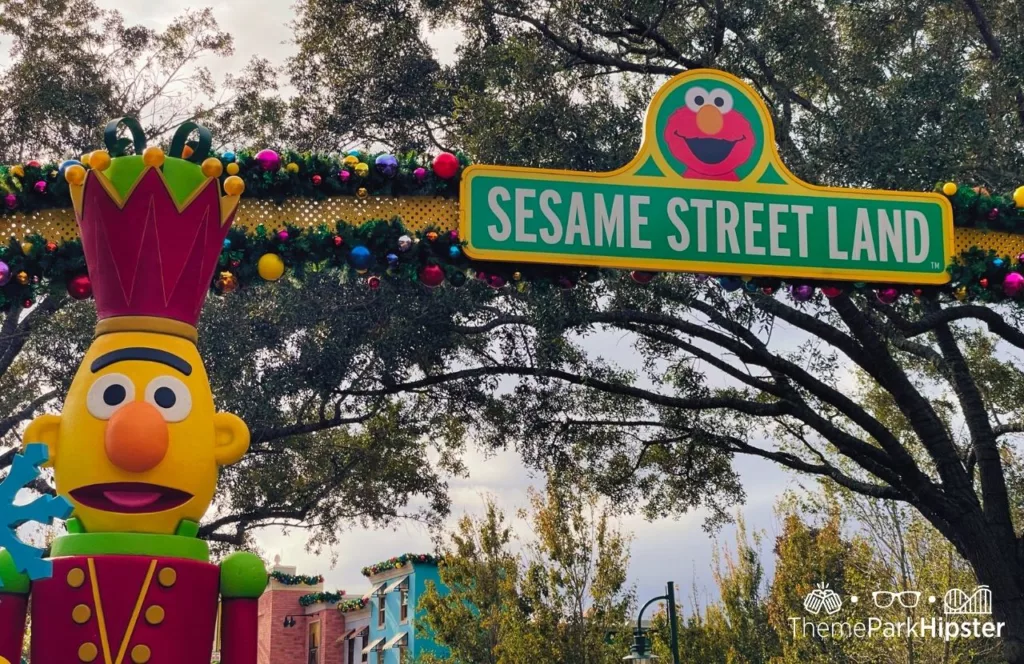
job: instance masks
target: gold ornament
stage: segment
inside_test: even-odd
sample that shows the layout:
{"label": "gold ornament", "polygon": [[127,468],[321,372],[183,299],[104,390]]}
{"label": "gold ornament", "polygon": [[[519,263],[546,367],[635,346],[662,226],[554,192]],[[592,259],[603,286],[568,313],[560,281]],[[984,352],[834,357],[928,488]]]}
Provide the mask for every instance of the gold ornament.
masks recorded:
{"label": "gold ornament", "polygon": [[949,196],[953,196],[957,193],[958,187],[956,183],[952,182],[946,182],[942,187],[942,191],[945,195]]}
{"label": "gold ornament", "polygon": [[356,164],[354,168],[355,174],[359,177],[367,177],[369,170],[369,165],[363,162],[361,162]]}
{"label": "gold ornament", "polygon": [[33,243],[26,241],[21,243],[21,248],[24,255],[28,256],[32,252],[33,248]]}
{"label": "gold ornament", "polygon": [[90,155],[89,165],[94,170],[103,171],[110,167],[111,161],[109,154],[105,151],[101,150],[97,150]]}
{"label": "gold ornament", "polygon": [[29,277],[28,273],[24,271],[20,271],[16,276],[17,281],[21,285],[26,285],[29,281]]}
{"label": "gold ornament", "polygon": [[1024,208],[1024,185],[1016,189],[1013,194],[1013,199],[1016,207],[1020,208]]}
{"label": "gold ornament", "polygon": [[219,178],[223,171],[223,166],[220,161],[220,160],[214,157],[209,157],[202,162],[201,169],[204,175],[209,178]]}
{"label": "gold ornament", "polygon": [[955,289],[954,293],[955,297],[958,301],[962,301],[966,300],[968,293],[967,286],[960,286]]}
{"label": "gold ornament", "polygon": [[347,155],[343,160],[344,165],[349,167],[353,167],[360,162],[357,156],[351,155]]}
{"label": "gold ornament", "polygon": [[286,166],[286,170],[290,173],[299,173],[299,165],[294,162],[289,162]]}
{"label": "gold ornament", "polygon": [[279,279],[284,275],[285,267],[283,260],[277,254],[269,253],[264,255],[259,259],[257,267],[260,277],[268,281],[275,281]]}
{"label": "gold ornament", "polygon": [[25,174],[24,168],[20,164],[12,167],[11,170],[12,175],[19,178],[23,178]]}
{"label": "gold ornament", "polygon": [[427,239],[432,242],[437,240],[438,236],[438,232],[431,231],[426,234]]}
{"label": "gold ornament", "polygon": [[228,175],[237,175],[240,169],[239,165],[233,162],[226,165],[226,171]]}
{"label": "gold ornament", "polygon": [[521,293],[526,291],[527,285],[525,282],[520,282],[516,284],[517,291]]}
{"label": "gold ornament", "polygon": [[234,274],[228,271],[224,271],[219,274],[217,285],[221,292],[227,294],[235,291],[238,287],[238,281]]}
{"label": "gold ornament", "polygon": [[515,272],[514,272],[512,276],[514,281],[519,281],[523,278],[521,272],[517,271]]}
{"label": "gold ornament", "polygon": [[230,196],[239,196],[245,191],[245,183],[240,177],[232,175],[225,180],[223,184],[224,192]]}
{"label": "gold ornament", "polygon": [[71,185],[82,185],[86,176],[85,168],[80,165],[76,164],[65,168],[65,180]]}
{"label": "gold ornament", "polygon": [[88,166],[89,164],[90,158],[92,153],[88,152],[81,155],[81,159],[80,160],[83,165]]}
{"label": "gold ornament", "polygon": [[364,187],[359,187],[356,193],[359,198],[364,199],[368,196],[368,190]]}
{"label": "gold ornament", "polygon": [[143,161],[146,166],[157,168],[161,167],[165,161],[165,154],[161,148],[153,146],[145,149],[143,153]]}

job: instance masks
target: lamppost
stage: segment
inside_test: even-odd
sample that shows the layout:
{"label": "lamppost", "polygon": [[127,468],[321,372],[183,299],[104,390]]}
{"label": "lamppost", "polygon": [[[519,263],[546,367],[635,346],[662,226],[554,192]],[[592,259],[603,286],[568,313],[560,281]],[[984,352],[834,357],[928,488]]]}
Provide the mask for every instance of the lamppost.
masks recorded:
{"label": "lamppost", "polygon": [[670,648],[673,664],[679,664],[678,645],[678,632],[676,610],[674,595],[674,586],[673,582],[668,582],[665,595],[652,598],[642,607],[638,615],[636,628],[634,632],[634,640],[630,653],[622,660],[636,664],[652,663],[658,658],[649,651],[649,643],[642,624],[644,611],[652,604],[659,601],[665,601],[667,605],[670,631]]}

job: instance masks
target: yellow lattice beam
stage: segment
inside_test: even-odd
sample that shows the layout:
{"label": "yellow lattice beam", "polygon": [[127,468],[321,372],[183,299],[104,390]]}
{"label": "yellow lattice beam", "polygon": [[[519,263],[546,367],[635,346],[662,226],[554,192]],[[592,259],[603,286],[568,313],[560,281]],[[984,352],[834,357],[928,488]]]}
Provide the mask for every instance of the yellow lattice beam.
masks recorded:
{"label": "yellow lattice beam", "polygon": [[[415,196],[411,197],[370,197],[363,199],[348,197],[335,197],[319,200],[296,198],[287,200],[280,205],[268,200],[242,199],[234,225],[251,229],[262,223],[269,229],[281,227],[287,223],[302,227],[314,226],[321,223],[331,224],[340,220],[357,225],[373,219],[388,219],[398,216],[409,230],[424,231],[429,225],[444,229],[455,229],[458,223],[459,208],[456,200]],[[21,237],[37,232],[48,240],[66,240],[79,236],[72,208],[44,210],[27,215],[14,215],[0,218],[0,237]],[[1024,253],[1024,235],[959,228],[955,230],[955,247],[958,254],[974,247],[995,250],[998,255],[1016,256]]]}

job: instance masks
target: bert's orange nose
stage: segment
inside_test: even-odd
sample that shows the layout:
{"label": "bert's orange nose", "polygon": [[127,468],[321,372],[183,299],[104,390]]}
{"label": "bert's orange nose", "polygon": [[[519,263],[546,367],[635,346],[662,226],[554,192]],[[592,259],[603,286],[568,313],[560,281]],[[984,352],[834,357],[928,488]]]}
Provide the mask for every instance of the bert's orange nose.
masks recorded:
{"label": "bert's orange nose", "polygon": [[115,412],[107,424],[105,436],[105,447],[106,453],[111,462],[123,470],[140,473],[152,469],[160,463],[166,454],[169,442],[169,434],[167,424],[155,407],[145,402],[130,402]]}

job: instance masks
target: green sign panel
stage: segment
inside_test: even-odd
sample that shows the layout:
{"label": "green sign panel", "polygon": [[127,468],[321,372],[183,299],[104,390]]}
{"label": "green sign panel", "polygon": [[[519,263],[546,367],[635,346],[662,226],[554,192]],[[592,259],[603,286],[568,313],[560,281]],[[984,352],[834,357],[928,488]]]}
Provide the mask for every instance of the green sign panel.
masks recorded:
{"label": "green sign panel", "polygon": [[781,162],[775,149],[773,128],[764,104],[749,87],[730,75],[712,70],[694,70],[671,80],[658,92],[648,110],[643,144],[637,157],[625,167],[608,174],[473,165],[463,173],[460,232],[470,256],[481,259],[719,274],[905,283],[938,284],[949,281],[946,266],[953,252],[952,212],[948,200],[942,195],[817,187],[798,180]]}

